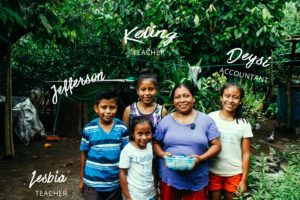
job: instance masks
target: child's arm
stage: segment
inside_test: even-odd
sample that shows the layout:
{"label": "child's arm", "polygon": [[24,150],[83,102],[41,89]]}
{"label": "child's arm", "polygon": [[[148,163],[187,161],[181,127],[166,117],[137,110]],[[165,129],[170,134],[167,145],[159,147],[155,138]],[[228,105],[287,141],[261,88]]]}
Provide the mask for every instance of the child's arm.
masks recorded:
{"label": "child's arm", "polygon": [[122,190],[124,194],[126,200],[132,200],[132,199],[129,193],[127,180],[126,176],[128,169],[120,168],[119,177]]}
{"label": "child's arm", "polygon": [[162,114],[162,118],[166,116],[168,114],[167,110],[163,107]]}
{"label": "child's arm", "polygon": [[159,199],[158,186],[158,182],[157,178],[154,164],[154,160],[153,159],[152,166],[152,172],[154,179],[155,194],[155,199],[158,200]]}
{"label": "child's arm", "polygon": [[83,180],[84,174],[84,170],[87,158],[87,151],[82,151],[81,154],[81,160],[80,175],[80,180],[79,189],[82,194],[83,191],[84,184]]}
{"label": "child's arm", "polygon": [[129,130],[129,124],[130,110],[130,106],[127,106],[124,111],[122,120],[126,125]]}
{"label": "child's arm", "polygon": [[247,191],[247,180],[249,171],[250,161],[250,149],[251,143],[250,138],[243,138],[242,141],[242,170],[243,172],[241,182],[239,184],[239,188],[241,188],[243,193],[244,192]]}

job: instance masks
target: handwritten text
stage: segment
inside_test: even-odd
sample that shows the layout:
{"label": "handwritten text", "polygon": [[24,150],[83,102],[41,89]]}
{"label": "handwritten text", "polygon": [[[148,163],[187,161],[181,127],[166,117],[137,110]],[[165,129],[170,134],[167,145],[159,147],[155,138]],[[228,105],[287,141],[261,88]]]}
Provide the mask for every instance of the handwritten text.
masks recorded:
{"label": "handwritten text", "polygon": [[66,79],[62,82],[64,82],[64,85],[57,88],[56,89],[56,85],[54,85],[50,88],[54,90],[54,93],[52,99],[52,103],[55,104],[57,103],[58,94],[66,93],[64,94],[67,96],[68,96],[68,92],[69,90],[71,94],[73,94],[72,90],[77,87],[81,84],[82,85],[89,84],[89,83],[98,81],[106,79],[105,78],[105,74],[104,76],[103,72],[101,72],[97,74],[95,73],[91,75],[93,76],[86,75],[86,78],[84,79],[81,77],[79,77],[79,79],[72,80],[74,79],[71,77],[68,79]]}

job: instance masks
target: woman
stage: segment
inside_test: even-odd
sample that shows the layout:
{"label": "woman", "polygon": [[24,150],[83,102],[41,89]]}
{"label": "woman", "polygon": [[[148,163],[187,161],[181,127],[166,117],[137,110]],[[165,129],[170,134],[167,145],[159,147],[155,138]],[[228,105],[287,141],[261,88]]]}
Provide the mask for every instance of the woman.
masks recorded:
{"label": "woman", "polygon": [[[159,124],[153,137],[154,137],[153,147],[156,154],[160,158],[159,169],[160,182],[161,200],[182,200],[180,199],[188,200],[192,199],[197,200],[206,200],[206,193],[205,188],[208,183],[209,167],[208,159],[220,152],[221,148],[221,144],[219,138],[219,133],[213,119],[205,114],[195,110],[193,107],[195,101],[194,92],[187,84],[183,83],[178,85],[174,88],[172,96],[174,105],[177,109],[176,112],[166,116]],[[196,158],[192,169],[188,171],[178,171],[168,168],[165,164],[164,156],[171,156],[173,155],[182,155]]]}

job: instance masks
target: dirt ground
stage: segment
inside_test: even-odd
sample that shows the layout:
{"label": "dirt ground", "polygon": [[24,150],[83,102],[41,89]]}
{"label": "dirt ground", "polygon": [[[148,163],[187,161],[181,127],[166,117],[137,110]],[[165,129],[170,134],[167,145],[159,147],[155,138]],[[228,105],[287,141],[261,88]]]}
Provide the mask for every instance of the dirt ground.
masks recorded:
{"label": "dirt ground", "polygon": [[[79,200],[83,198],[78,189],[80,165],[80,150],[79,152],[80,139],[63,138],[58,142],[51,142],[52,147],[44,150],[44,140],[35,141],[26,146],[18,143],[15,147],[16,155],[14,159],[0,159],[0,184],[1,188],[0,193],[0,200],[43,199],[54,199]],[[254,131],[254,138],[252,143],[256,145],[261,145],[260,150],[251,149],[254,154],[258,154],[262,151],[268,155],[269,147],[271,147],[278,151],[287,151],[286,145],[299,144],[299,141],[295,135],[289,134],[283,129],[277,129],[274,143],[267,142],[268,134],[279,124],[274,120],[269,120],[262,123],[260,129]],[[45,175],[49,176],[49,171],[54,177],[57,173],[56,182],[47,183],[35,182],[30,189],[29,186],[35,170],[36,172],[33,180],[37,180],[38,175]],[[65,182],[59,183],[57,181],[63,181],[62,178],[66,178]]]}

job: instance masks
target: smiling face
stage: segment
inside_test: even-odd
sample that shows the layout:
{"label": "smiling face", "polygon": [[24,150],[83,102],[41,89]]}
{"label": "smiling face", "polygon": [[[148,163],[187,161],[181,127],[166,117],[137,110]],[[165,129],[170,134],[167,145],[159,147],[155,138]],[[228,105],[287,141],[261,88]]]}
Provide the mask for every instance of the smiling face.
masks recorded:
{"label": "smiling face", "polygon": [[142,102],[146,104],[150,104],[153,103],[155,97],[157,92],[156,86],[153,80],[149,78],[150,79],[145,79],[141,81],[137,89],[137,93]]}
{"label": "smiling face", "polygon": [[183,114],[187,114],[191,112],[192,111],[195,100],[195,98],[190,91],[190,90],[183,86],[182,86],[178,88],[174,91],[174,94],[173,103],[179,113]]}
{"label": "smiling face", "polygon": [[117,112],[117,109],[116,100],[112,98],[113,99],[101,99],[98,104],[99,105],[94,105],[94,109],[96,113],[97,113],[99,117],[101,122],[107,124],[109,124],[113,122],[113,118],[114,118]]}
{"label": "smiling face", "polygon": [[147,143],[151,141],[152,137],[152,133],[151,126],[148,122],[144,122],[142,123],[136,124],[134,128],[134,131],[132,135],[133,139],[133,141],[136,147],[140,149],[145,149],[147,147]]}
{"label": "smiling face", "polygon": [[241,101],[241,93],[239,89],[235,86],[230,86],[226,88],[220,98],[222,103],[223,109],[223,110],[228,112],[231,113],[235,112],[239,105],[240,105]]}

